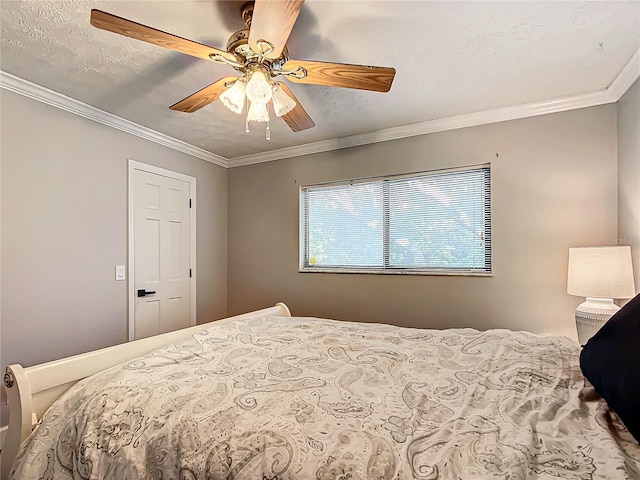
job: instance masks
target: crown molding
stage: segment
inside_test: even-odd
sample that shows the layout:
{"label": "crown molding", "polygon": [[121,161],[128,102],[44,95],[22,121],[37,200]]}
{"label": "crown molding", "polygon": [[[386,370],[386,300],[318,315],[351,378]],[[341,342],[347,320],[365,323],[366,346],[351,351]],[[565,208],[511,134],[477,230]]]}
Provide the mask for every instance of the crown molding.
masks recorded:
{"label": "crown molding", "polygon": [[635,52],[635,53],[619,74],[614,80],[608,88],[607,91],[611,97],[613,102],[617,102],[628,90],[640,76],[640,49]]}
{"label": "crown molding", "polygon": [[322,141],[260,153],[231,158],[229,160],[230,167],[247,165],[300,156],[392,140],[462,128],[513,120],[595,106],[617,102],[640,75],[640,49],[632,57],[608,88],[589,93],[558,98],[547,101],[536,102],[477,112],[385,129],[370,133]]}
{"label": "crown molding", "polygon": [[0,87],[120,130],[226,168],[248,165],[336,150],[346,148],[463,128],[507,121],[595,106],[617,102],[640,76],[640,51],[638,49],[608,88],[589,93],[558,98],[547,101],[529,103],[438,119],[385,129],[370,133],[333,139],[227,159],[226,158],[125,119],[0,70]]}
{"label": "crown molding", "polygon": [[225,158],[185,142],[153,130],[69,97],[16,76],[0,70],[0,87],[52,106],[133,135],[172,149],[226,168],[230,166],[229,161]]}
{"label": "crown molding", "polygon": [[614,102],[605,90],[601,91],[542,102],[512,106],[433,120],[380,130],[375,132],[322,141],[229,159],[230,167],[240,166],[277,160],[363,145],[445,131],[506,121],[594,106]]}

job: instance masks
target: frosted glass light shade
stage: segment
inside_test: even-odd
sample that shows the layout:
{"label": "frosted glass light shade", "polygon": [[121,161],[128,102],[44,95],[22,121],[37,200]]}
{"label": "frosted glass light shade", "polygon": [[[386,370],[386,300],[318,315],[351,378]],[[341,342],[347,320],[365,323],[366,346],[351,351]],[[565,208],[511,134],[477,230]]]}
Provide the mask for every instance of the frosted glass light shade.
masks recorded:
{"label": "frosted glass light shade", "polygon": [[296,106],[296,102],[288,95],[285,92],[278,83],[273,88],[273,93],[272,98],[274,109],[276,116],[281,117],[285,115],[291,111]]}
{"label": "frosted glass light shade", "polygon": [[223,105],[236,114],[240,114],[244,108],[245,98],[245,85],[241,80],[237,80],[233,85],[222,93],[219,98]]}
{"label": "frosted glass light shade", "polygon": [[635,290],[630,246],[613,246],[611,247],[581,247],[569,249],[569,259],[567,293],[576,296],[598,298],[618,299],[631,298],[635,296]]}
{"label": "frosted glass light shade", "polygon": [[252,102],[249,109],[247,117],[247,121],[260,122],[269,122],[269,115],[267,107],[265,103],[260,103]]}
{"label": "frosted glass light shade", "polygon": [[246,86],[246,97],[253,103],[266,104],[272,99],[272,87],[266,79],[264,72],[257,70],[252,74],[250,79]]}

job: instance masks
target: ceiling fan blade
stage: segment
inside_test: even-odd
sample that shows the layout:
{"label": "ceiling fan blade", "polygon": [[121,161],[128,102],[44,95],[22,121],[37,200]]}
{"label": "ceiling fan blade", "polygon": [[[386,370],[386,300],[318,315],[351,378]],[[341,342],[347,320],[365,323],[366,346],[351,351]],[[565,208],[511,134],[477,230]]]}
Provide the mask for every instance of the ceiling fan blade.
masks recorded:
{"label": "ceiling fan blade", "polygon": [[227,89],[226,83],[231,83],[237,80],[237,77],[225,77],[209,85],[189,96],[171,106],[170,109],[187,113],[192,113],[217,100],[220,94]]}
{"label": "ceiling fan blade", "polygon": [[288,124],[292,131],[297,132],[311,128],[316,125],[301,105],[299,101],[285,83],[279,83],[280,87],[284,90],[284,92],[296,102],[296,106],[288,113],[282,116],[283,120]]}
{"label": "ceiling fan blade", "polygon": [[280,56],[305,0],[255,0],[250,29],[249,40],[249,45],[254,51],[259,53],[261,50],[258,44],[259,40],[264,40],[268,42],[273,46],[273,50],[264,55],[266,58],[275,59]]}
{"label": "ceiling fan blade", "polygon": [[288,75],[288,80],[298,83],[323,85],[383,92],[389,92],[396,72],[395,68],[322,62],[302,60],[290,60],[284,65],[283,70],[293,70],[299,67],[305,68],[307,74],[305,78],[299,79]]}
{"label": "ceiling fan blade", "polygon": [[155,29],[111,14],[99,10],[93,9],[91,12],[90,23],[95,27],[125,36],[163,47],[189,55],[211,61],[210,54],[219,54],[235,62],[235,57],[227,52]]}

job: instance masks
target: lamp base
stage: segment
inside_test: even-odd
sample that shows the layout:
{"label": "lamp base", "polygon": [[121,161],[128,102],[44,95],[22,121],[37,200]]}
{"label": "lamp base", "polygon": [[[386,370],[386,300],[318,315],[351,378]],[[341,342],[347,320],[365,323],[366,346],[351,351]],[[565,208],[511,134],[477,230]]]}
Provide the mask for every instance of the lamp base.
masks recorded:
{"label": "lamp base", "polygon": [[613,303],[613,299],[595,298],[587,297],[586,301],[576,307],[575,315],[579,344],[583,345],[621,308]]}

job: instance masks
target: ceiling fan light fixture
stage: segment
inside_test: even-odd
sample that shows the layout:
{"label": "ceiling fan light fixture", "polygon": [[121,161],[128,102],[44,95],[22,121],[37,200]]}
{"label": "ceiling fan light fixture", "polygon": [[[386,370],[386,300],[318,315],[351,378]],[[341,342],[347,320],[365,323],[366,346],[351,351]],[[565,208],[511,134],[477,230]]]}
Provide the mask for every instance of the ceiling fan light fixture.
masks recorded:
{"label": "ceiling fan light fixture", "polygon": [[247,134],[249,131],[249,122],[266,122],[266,127],[265,136],[266,140],[270,140],[270,130],[269,115],[268,111],[267,104],[261,103],[251,102],[246,119],[245,126]]}
{"label": "ceiling fan light fixture", "polygon": [[245,86],[243,81],[237,80],[233,85],[222,93],[219,98],[223,105],[231,111],[237,114],[241,114],[243,110],[245,101]]}
{"label": "ceiling fan light fixture", "polygon": [[277,117],[281,117],[285,115],[295,108],[296,102],[288,95],[287,95],[277,82],[273,88],[272,99],[275,113]]}
{"label": "ceiling fan light fixture", "polygon": [[246,86],[246,95],[252,104],[262,104],[264,105],[270,101],[272,97],[272,88],[266,78],[265,73],[259,69],[254,71],[253,72]]}
{"label": "ceiling fan light fixture", "polygon": [[[242,78],[228,77],[219,79],[169,107],[173,111],[192,113],[219,99],[228,109],[237,114],[243,113],[245,97],[253,104],[263,104],[246,118],[247,129],[250,121],[264,121],[265,113],[273,96],[278,97],[273,101],[275,113],[283,118],[292,131],[297,132],[316,126],[286,83],[275,84],[280,86],[275,89],[273,78],[281,75],[296,83],[308,84],[383,92],[389,92],[396,72],[394,68],[305,60],[290,60],[286,44],[305,0],[249,0],[242,8],[242,16],[247,28],[236,31],[228,40],[226,51],[181,37],[96,9],[91,9],[90,20],[91,25],[100,29],[205,60],[227,65],[239,72]],[[267,138],[269,138],[269,124],[267,119]]]}
{"label": "ceiling fan light fixture", "polygon": [[258,122],[269,122],[269,115],[268,110],[266,104],[262,103],[251,102],[248,112],[247,121]]}

